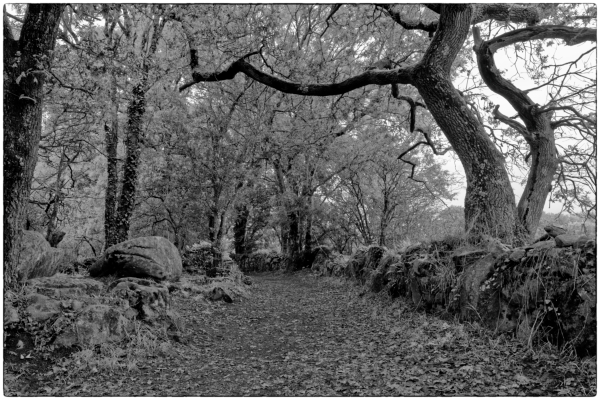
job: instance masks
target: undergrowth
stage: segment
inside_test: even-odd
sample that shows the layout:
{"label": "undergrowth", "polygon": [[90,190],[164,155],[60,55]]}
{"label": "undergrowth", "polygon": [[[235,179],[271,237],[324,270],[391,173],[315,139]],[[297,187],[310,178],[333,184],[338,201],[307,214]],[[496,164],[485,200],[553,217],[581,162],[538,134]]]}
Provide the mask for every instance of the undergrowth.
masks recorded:
{"label": "undergrowth", "polygon": [[167,355],[173,350],[165,329],[157,329],[135,320],[132,330],[124,341],[117,343],[105,343],[87,346],[72,354],[67,358],[62,359],[57,365],[69,374],[79,374],[83,371],[94,373],[101,371],[125,370],[130,371],[138,368],[147,358]]}

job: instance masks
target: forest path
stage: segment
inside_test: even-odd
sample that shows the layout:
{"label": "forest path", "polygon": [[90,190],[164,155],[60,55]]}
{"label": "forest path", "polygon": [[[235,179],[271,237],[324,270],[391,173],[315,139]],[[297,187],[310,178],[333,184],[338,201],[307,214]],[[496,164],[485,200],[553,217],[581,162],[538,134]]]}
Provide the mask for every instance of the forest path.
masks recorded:
{"label": "forest path", "polygon": [[356,287],[328,278],[317,278],[305,272],[294,274],[268,274],[253,275],[252,297],[232,304],[218,303],[208,309],[197,304],[191,299],[177,298],[175,308],[184,318],[189,333],[186,344],[177,343],[167,354],[148,359],[148,363],[133,371],[102,372],[71,383],[76,385],[70,393],[98,396],[296,396],[361,396],[524,395],[551,393],[551,376],[523,359],[516,344],[496,342],[465,332],[463,325],[453,324],[404,308],[396,302],[396,307],[377,307],[377,299],[360,296]]}

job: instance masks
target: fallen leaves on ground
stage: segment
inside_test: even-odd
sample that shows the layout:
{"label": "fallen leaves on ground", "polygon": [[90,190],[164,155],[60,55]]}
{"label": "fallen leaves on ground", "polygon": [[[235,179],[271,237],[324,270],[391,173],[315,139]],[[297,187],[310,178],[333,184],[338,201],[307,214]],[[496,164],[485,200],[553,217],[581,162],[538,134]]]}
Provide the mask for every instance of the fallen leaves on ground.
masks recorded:
{"label": "fallen leaves on ground", "polygon": [[74,372],[55,366],[47,374],[40,374],[38,385],[18,385],[23,372],[5,370],[5,395],[90,396],[557,396],[593,396],[596,392],[596,360],[565,359],[551,349],[528,351],[519,342],[477,331],[470,326],[446,321],[414,311],[398,302],[385,304],[382,296],[359,296],[358,288],[338,280],[317,278],[305,272],[295,274],[262,274],[253,276],[252,297],[232,304],[218,303],[198,306],[192,298],[174,297],[174,307],[186,322],[185,340],[158,354],[148,356],[131,371],[121,368]]}

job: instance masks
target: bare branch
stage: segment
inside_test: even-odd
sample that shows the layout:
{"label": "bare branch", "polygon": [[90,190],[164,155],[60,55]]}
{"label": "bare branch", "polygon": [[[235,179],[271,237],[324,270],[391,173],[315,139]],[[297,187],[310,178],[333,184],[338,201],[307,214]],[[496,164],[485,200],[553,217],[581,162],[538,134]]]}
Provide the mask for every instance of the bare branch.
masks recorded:
{"label": "bare branch", "polygon": [[329,21],[334,15],[341,7],[344,4],[335,4],[331,6],[333,7],[332,8],[330,13],[327,17],[325,21],[326,25],[325,29],[323,31],[320,35],[321,38],[325,33],[329,27]]}
{"label": "bare branch", "polygon": [[532,144],[533,138],[528,132],[526,127],[517,121],[503,114],[499,110],[500,105],[496,105],[493,110],[493,114],[494,118],[513,128],[518,132],[526,139],[529,144]]}
{"label": "bare branch", "polygon": [[23,19],[11,14],[6,11],[4,11],[5,15],[13,19],[18,22],[23,23],[24,21]]}

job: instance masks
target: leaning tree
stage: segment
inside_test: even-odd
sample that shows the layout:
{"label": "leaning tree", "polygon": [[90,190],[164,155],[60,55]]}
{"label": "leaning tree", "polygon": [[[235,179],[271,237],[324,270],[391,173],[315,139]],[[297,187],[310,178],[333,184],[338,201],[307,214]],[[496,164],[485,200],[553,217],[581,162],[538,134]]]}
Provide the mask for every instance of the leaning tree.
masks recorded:
{"label": "leaning tree", "polygon": [[[404,64],[387,59],[362,72],[348,76],[342,68],[336,71],[334,83],[305,83],[306,76],[299,82],[290,79],[267,62],[282,59],[269,57],[268,51],[274,51],[265,45],[240,57],[230,53],[230,61],[224,67],[208,71],[208,62],[198,57],[202,50],[198,45],[205,42],[190,34],[194,19],[193,15],[175,12],[177,20],[181,21],[189,43],[191,59],[192,80],[180,87],[181,91],[199,82],[213,82],[233,79],[240,73],[254,80],[283,92],[303,96],[339,96],[368,85],[391,85],[393,98],[407,101],[411,106],[410,130],[415,130],[416,109],[421,103],[414,99],[400,94],[398,85],[409,85],[417,89],[424,105],[433,117],[462,163],[466,176],[465,218],[466,228],[471,236],[491,235],[507,242],[530,235],[535,231],[559,161],[553,139],[554,129],[569,122],[562,118],[553,123],[552,112],[563,106],[552,103],[545,107],[539,106],[501,75],[494,63],[494,53],[502,47],[542,39],[562,39],[567,46],[596,40],[596,29],[561,25],[537,25],[544,20],[544,9],[539,7],[502,4],[469,5],[465,4],[448,5],[426,4],[429,19],[412,20],[392,5],[375,5],[372,14],[363,13],[361,18],[374,18],[377,8],[407,31],[425,31],[432,38],[426,48],[414,52],[423,55],[417,60],[412,56],[403,57]],[[525,192],[517,207],[504,157],[490,137],[480,116],[471,108],[463,94],[453,86],[453,65],[459,53],[463,52],[471,27],[474,27],[475,51],[480,71],[485,82],[492,90],[506,98],[518,113],[518,118],[504,118],[497,112],[495,116],[522,134],[530,147],[531,166]],[[342,8],[335,4],[320,22],[309,18],[296,18],[282,37],[270,42],[283,46],[286,38],[305,41],[307,37],[316,37],[313,43],[323,40],[325,33],[334,23],[334,16]],[[486,21],[500,21],[508,24],[521,24],[522,28],[509,31],[497,37],[484,38],[476,25]],[[364,47],[384,46],[385,37],[371,36],[360,44]],[[584,115],[574,108],[573,115],[589,125],[596,116]],[[260,59],[263,66],[257,68],[250,59]],[[314,51],[320,51],[318,43],[313,45]],[[422,40],[425,36],[420,33],[415,40]],[[304,25],[306,34],[298,34]],[[402,37],[403,45],[411,42]],[[428,145],[432,141],[425,133]],[[261,15],[269,15],[263,10]]]}

